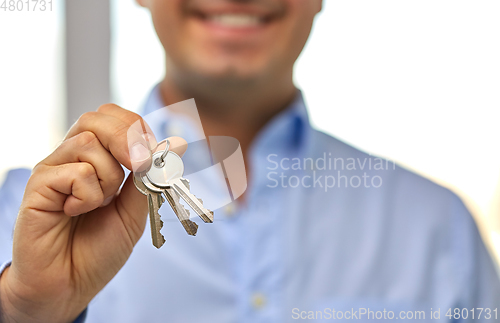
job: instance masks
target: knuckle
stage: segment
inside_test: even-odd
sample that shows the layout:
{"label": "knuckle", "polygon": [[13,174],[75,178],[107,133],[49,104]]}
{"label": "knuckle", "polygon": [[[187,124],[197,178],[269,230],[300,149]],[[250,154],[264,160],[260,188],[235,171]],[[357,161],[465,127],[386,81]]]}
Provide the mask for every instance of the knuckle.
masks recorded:
{"label": "knuckle", "polygon": [[136,123],[134,122],[139,122],[144,124],[146,123],[144,119],[139,115],[133,112],[129,111],[130,112],[127,116],[127,121],[131,124]]}
{"label": "knuckle", "polygon": [[35,176],[39,174],[44,172],[45,171],[47,166],[41,162],[37,164],[33,167],[31,174],[33,177],[33,175]]}
{"label": "knuckle", "polygon": [[142,117],[138,114],[129,110],[123,108],[115,104],[109,103],[111,104],[107,104],[100,106],[97,110],[97,112],[116,116],[119,113],[122,120],[130,125],[139,120],[142,120]]}
{"label": "knuckle", "polygon": [[83,148],[87,148],[90,144],[90,146],[94,145],[98,143],[97,137],[93,132],[89,131],[84,131],[77,135],[74,140],[77,146]]}
{"label": "knuckle", "polygon": [[115,104],[109,103],[107,104],[101,105],[97,110],[97,112],[100,112],[105,113],[114,110],[118,109],[122,109],[122,108]]}
{"label": "knuckle", "polygon": [[83,114],[79,117],[79,118],[75,124],[75,126],[80,127],[84,129],[86,129],[86,125],[87,125],[97,118],[98,112],[87,112]]}
{"label": "knuckle", "polygon": [[77,166],[76,172],[78,176],[78,177],[83,178],[85,179],[96,175],[94,167],[90,164],[85,162],[80,162],[82,163],[78,163]]}

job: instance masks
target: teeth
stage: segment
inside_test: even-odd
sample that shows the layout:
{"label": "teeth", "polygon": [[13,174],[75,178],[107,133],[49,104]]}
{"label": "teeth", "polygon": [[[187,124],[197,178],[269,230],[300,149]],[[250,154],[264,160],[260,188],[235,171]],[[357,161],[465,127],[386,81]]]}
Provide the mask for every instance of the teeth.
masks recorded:
{"label": "teeth", "polygon": [[216,15],[209,17],[209,20],[224,26],[231,27],[246,27],[259,25],[261,23],[261,19],[257,16],[250,15],[234,14],[223,14],[221,15]]}

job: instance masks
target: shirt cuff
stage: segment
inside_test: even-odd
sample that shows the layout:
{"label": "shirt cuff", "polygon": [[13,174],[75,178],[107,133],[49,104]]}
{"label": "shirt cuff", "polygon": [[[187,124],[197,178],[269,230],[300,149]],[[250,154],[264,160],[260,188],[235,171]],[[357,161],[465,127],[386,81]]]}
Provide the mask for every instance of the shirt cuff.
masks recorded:
{"label": "shirt cuff", "polygon": [[[87,315],[87,309],[85,309],[73,323],[84,323],[85,320]],[[11,265],[11,261],[10,261],[3,263],[0,267],[0,276],[2,275],[6,268],[10,266]]]}
{"label": "shirt cuff", "polygon": [[3,263],[0,267],[0,276],[2,275],[6,268],[10,266],[11,265],[11,261],[10,261]]}
{"label": "shirt cuff", "polygon": [[85,309],[80,315],[73,323],[83,323],[85,321],[87,314],[87,309]]}

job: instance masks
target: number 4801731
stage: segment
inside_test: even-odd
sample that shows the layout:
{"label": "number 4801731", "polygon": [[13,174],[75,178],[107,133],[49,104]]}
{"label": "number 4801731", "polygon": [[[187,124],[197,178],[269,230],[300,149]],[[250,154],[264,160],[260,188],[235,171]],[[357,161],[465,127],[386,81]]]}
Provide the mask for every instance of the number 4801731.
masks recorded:
{"label": "number 4801731", "polygon": [[453,319],[457,320],[462,319],[462,320],[473,319],[471,320],[484,318],[484,319],[488,320],[492,319],[496,321],[498,318],[498,308],[493,309],[487,308],[474,308],[470,309],[462,308],[463,309],[457,308],[452,309],[448,309],[446,315],[450,320]]}
{"label": "number 4801731", "polygon": [[52,4],[52,0],[3,0],[0,6],[0,10],[13,12],[14,11],[52,11],[53,7]]}

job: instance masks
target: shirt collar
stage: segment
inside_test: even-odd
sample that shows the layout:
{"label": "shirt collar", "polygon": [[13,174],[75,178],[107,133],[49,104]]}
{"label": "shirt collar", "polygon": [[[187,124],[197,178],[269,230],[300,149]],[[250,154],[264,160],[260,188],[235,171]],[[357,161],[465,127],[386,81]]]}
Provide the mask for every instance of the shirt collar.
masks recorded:
{"label": "shirt collar", "polygon": [[301,91],[297,90],[296,96],[290,105],[284,110],[269,121],[259,133],[250,149],[251,155],[259,155],[269,153],[275,151],[276,153],[284,151],[299,152],[305,147],[309,133],[310,126],[309,119],[303,96]]}
{"label": "shirt collar", "polygon": [[[173,113],[167,109],[163,109],[165,106],[161,97],[159,85],[156,85],[150,93],[144,104],[141,115],[144,116],[148,124],[159,141],[171,136],[178,136],[184,138],[189,143],[205,139],[201,124],[196,124],[186,116],[174,113]],[[153,116],[152,113],[162,108],[161,114],[156,113]],[[188,105],[191,103],[184,103]]]}
{"label": "shirt collar", "polygon": [[[283,151],[300,153],[305,149],[311,128],[308,115],[303,96],[301,91],[297,90],[296,96],[290,105],[284,110],[269,121],[259,133],[250,148],[250,156],[260,157],[264,154],[275,153],[282,153]],[[183,137],[189,142],[199,140],[200,136],[194,127],[190,127],[189,122],[184,119],[180,121],[177,115],[169,115],[168,110],[165,108],[165,117],[152,120],[148,120],[148,124],[156,135],[158,140],[162,140],[165,137],[175,135]],[[146,101],[142,111],[144,116],[164,107],[158,84],[152,90]],[[197,138],[191,141],[190,138]]]}

